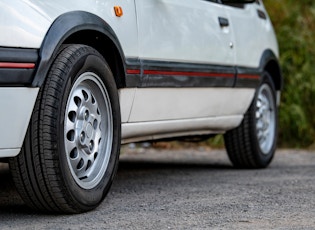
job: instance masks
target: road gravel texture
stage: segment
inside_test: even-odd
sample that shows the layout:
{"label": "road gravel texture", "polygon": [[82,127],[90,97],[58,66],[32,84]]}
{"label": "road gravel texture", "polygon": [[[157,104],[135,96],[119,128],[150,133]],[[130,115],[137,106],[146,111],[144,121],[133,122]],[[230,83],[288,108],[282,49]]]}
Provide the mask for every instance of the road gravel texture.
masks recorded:
{"label": "road gravel texture", "polygon": [[15,190],[7,165],[0,165],[0,229],[315,229],[315,152],[291,150],[278,150],[273,163],[265,170],[237,170],[232,167],[224,150],[194,149],[188,149],[172,150],[144,148],[134,149],[123,148],[118,173],[111,190],[103,203],[95,210],[87,213],[76,215],[49,215],[35,212],[27,208]]}

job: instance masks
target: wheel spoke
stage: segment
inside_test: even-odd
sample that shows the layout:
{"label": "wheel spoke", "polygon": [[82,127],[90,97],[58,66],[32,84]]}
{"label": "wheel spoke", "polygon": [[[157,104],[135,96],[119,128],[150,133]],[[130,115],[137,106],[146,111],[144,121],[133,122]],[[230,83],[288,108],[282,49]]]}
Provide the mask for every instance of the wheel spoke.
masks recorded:
{"label": "wheel spoke", "polygon": [[66,147],[66,151],[69,155],[71,152],[71,151],[77,147],[76,143],[74,141],[70,141],[66,140],[65,147]]}
{"label": "wheel spoke", "polygon": [[106,89],[96,75],[92,73],[83,73],[74,84],[67,103],[66,112],[67,119],[65,119],[64,131],[65,135],[65,148],[70,169],[73,177],[80,186],[84,188],[90,188],[97,185],[105,172],[111,152],[111,143],[113,138],[112,133],[113,125],[113,121],[110,104]]}
{"label": "wheel spoke", "polygon": [[74,162],[76,164],[72,165],[75,167],[75,172],[77,176],[79,179],[86,178],[87,176],[87,170],[86,170],[89,159],[88,155],[84,150],[80,150],[78,159]]}
{"label": "wheel spoke", "polygon": [[275,106],[272,92],[270,86],[266,84],[263,84],[260,88],[258,92],[256,106],[256,111],[255,115],[256,119],[256,128],[257,138],[259,142],[260,147],[262,151],[263,152],[267,154],[269,151],[273,143],[275,134],[275,112],[274,108]]}

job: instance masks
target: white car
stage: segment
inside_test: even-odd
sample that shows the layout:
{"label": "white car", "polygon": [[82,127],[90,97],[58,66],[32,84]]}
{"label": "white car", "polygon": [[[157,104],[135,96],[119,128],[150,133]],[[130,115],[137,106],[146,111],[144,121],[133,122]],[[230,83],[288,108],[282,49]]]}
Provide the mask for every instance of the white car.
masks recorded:
{"label": "white car", "polygon": [[274,156],[277,137],[277,112],[282,84],[282,78],[278,60],[278,47],[272,25],[262,2],[248,0],[68,0],[1,0],[0,5],[0,153],[1,160],[9,162],[15,184],[26,204],[37,210],[68,213],[79,213],[93,209],[104,199],[112,183],[118,164],[120,145],[125,143],[172,138],[195,137],[223,134],[228,154],[234,166],[241,168],[262,168],[268,166]]}

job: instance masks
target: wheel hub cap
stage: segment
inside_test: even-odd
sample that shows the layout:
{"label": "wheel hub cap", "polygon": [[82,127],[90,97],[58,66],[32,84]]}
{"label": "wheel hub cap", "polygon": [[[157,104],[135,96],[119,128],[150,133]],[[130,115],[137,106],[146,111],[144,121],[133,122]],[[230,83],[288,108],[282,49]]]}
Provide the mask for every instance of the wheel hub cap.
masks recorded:
{"label": "wheel hub cap", "polygon": [[275,104],[273,98],[272,90],[268,84],[263,84],[260,88],[258,92],[256,106],[256,129],[259,145],[261,150],[264,154],[268,154],[271,149],[272,148],[275,136],[275,127],[276,123]]}
{"label": "wheel hub cap", "polygon": [[99,183],[106,171],[111,152],[113,121],[108,94],[105,87],[99,77],[92,73],[83,73],[76,81],[73,86],[69,96],[66,108],[64,131],[65,147],[68,164],[72,175],[78,185],[86,189],[90,189],[94,187]]}

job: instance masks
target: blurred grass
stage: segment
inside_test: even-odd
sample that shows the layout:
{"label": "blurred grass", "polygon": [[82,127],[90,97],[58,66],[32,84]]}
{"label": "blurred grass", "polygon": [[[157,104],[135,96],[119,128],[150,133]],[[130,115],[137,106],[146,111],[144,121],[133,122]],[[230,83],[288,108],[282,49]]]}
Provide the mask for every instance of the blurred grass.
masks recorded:
{"label": "blurred grass", "polygon": [[298,1],[292,0],[265,0],[264,3],[266,8],[273,23],[278,39],[280,51],[280,61],[284,78],[284,88],[282,94],[279,117],[280,121],[279,134],[279,146],[284,147],[289,147],[304,148],[313,144],[315,140],[315,76],[315,1],[311,0],[302,0]]}

